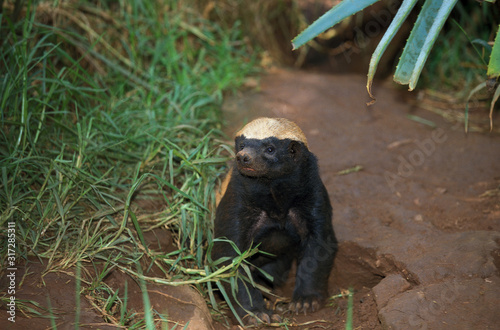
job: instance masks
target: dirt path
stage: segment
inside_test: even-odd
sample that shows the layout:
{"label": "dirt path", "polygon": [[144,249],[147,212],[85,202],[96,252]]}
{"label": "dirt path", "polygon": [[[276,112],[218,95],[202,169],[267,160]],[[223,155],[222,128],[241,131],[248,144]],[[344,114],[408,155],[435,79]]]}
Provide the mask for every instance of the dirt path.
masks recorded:
{"label": "dirt path", "polygon": [[[225,112],[231,127],[229,134],[248,120],[261,116],[286,117],[296,121],[305,132],[312,150],[319,157],[322,176],[329,192],[334,209],[334,227],[341,243],[331,280],[331,295],[353,285],[356,291],[354,310],[354,329],[392,328],[398,329],[498,329],[500,322],[500,276],[500,136],[493,134],[464,134],[462,125],[450,123],[427,111],[412,108],[398,97],[396,92],[380,83],[375,86],[376,104],[368,109],[365,105],[367,98],[365,77],[349,75],[326,75],[296,71],[277,70],[262,79],[259,92],[248,92],[226,103]],[[292,318],[297,323],[321,319],[316,325],[331,328],[343,327],[346,303],[342,300],[314,314]],[[409,114],[433,121],[435,128],[409,119]],[[363,170],[345,175],[336,175],[340,171],[360,166]]]}
{"label": "dirt path", "polygon": [[[225,104],[225,113],[229,123],[228,134],[232,134],[247,121],[259,116],[286,117],[296,121],[305,132],[312,150],[319,158],[322,175],[334,207],[334,225],[340,246],[330,281],[330,294],[334,295],[352,286],[354,290],[353,329],[499,329],[500,283],[500,136],[496,134],[464,134],[461,125],[450,124],[429,112],[412,108],[400,99],[394,89],[376,85],[377,104],[368,109],[364,77],[351,75],[324,75],[299,71],[276,71],[263,78],[257,91],[243,93]],[[48,309],[48,300],[56,314],[57,329],[73,329],[75,318],[75,285],[72,273],[49,274],[40,279],[43,267],[34,261],[28,270],[31,275],[24,278],[24,270],[18,271],[24,282],[15,299],[35,300]],[[149,298],[154,309],[169,316],[170,325],[177,323],[181,328],[189,322],[189,329],[227,329],[222,325],[213,321],[204,301],[194,289],[187,287],[172,287],[148,284]],[[295,316],[285,315],[294,329],[344,329],[347,307],[346,298],[332,300],[328,306],[313,314]],[[105,278],[106,285],[124,292],[124,282],[129,282],[129,308],[141,313],[143,306],[141,290],[134,280],[116,270]],[[110,329],[118,328],[105,323],[92,300],[82,294],[80,322],[83,328]],[[49,318],[27,318],[19,314],[15,324],[7,323],[3,304],[0,329],[42,329],[52,327]],[[159,229],[145,238],[153,246],[168,246],[171,240],[168,232]],[[435,122],[435,128],[408,119],[408,113]],[[294,282],[292,278],[278,293],[290,298]],[[357,167],[363,169],[344,175],[337,175],[341,171]],[[0,280],[0,287],[6,287],[5,277]]]}

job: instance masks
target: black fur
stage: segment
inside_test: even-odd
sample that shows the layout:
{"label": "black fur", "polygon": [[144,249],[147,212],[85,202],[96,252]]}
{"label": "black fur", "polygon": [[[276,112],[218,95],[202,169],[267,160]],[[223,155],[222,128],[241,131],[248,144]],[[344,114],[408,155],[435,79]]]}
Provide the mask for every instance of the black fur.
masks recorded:
{"label": "black fur", "polygon": [[[215,223],[215,237],[224,237],[234,242],[242,252],[260,243],[259,249],[273,255],[259,253],[250,259],[251,263],[274,277],[273,283],[267,283],[261,273],[253,270],[253,279],[260,283],[280,285],[286,280],[293,260],[297,260],[297,268],[296,283],[290,307],[295,312],[318,309],[327,294],[327,282],[337,248],[337,243],[332,226],[332,210],[327,192],[320,178],[316,158],[302,142],[292,141],[288,139],[282,140],[272,137],[263,140],[247,139],[243,136],[238,136],[235,141],[236,157],[230,181],[217,209]],[[239,283],[237,298],[242,307],[237,310],[241,317],[246,314],[245,309],[267,319],[273,314],[265,307],[262,292],[248,284]],[[237,256],[234,250],[228,243],[218,242],[214,245],[213,258]]]}

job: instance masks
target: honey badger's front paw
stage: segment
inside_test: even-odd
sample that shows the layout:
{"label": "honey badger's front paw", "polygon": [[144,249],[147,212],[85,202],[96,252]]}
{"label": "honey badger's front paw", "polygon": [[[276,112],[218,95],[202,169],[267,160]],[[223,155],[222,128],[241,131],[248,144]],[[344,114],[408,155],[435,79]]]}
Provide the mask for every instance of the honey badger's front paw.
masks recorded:
{"label": "honey badger's front paw", "polygon": [[314,312],[320,309],[323,304],[323,300],[324,300],[322,296],[318,294],[311,294],[309,295],[294,296],[292,301],[289,305],[289,310],[297,314],[301,312],[307,313],[308,310]]}

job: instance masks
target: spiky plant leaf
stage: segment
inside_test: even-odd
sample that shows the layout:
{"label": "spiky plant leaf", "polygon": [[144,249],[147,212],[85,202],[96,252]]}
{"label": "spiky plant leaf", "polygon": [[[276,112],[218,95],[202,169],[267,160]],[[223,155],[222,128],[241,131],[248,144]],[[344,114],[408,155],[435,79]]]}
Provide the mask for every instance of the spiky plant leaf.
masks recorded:
{"label": "spiky plant leaf", "polygon": [[348,17],[358,12],[380,0],[345,0],[340,3],[331,9],[314,22],[296,37],[292,41],[292,45],[294,50],[298,48],[318,35]]}

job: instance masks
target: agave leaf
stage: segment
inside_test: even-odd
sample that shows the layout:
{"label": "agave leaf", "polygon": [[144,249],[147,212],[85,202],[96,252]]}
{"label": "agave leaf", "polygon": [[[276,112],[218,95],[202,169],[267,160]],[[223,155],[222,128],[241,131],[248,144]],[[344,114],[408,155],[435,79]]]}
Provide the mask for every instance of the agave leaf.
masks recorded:
{"label": "agave leaf", "polygon": [[490,131],[492,131],[493,127],[493,112],[494,106],[500,97],[500,84],[496,89],[494,93],[494,95],[491,102],[489,117],[490,123]]}
{"label": "agave leaf", "polygon": [[397,83],[405,85],[408,84],[410,91],[414,89],[432,47],[443,25],[458,0],[426,0],[409,37],[395,72],[394,79]]}
{"label": "agave leaf", "polygon": [[468,124],[469,106],[469,102],[471,98],[475,93],[484,88],[488,85],[487,84],[486,82],[483,82],[478,85],[470,92],[466,101],[465,108],[465,115],[464,119],[465,125],[465,131],[467,134],[468,130]]}
{"label": "agave leaf", "polygon": [[344,19],[380,0],[344,0],[324,14],[309,26],[296,37],[292,41],[292,46],[294,50],[301,46],[329,28],[335,25]]}
{"label": "agave leaf", "polygon": [[374,98],[371,92],[371,88],[374,76],[379,62],[388,45],[392,40],[395,35],[412,10],[417,1],[418,0],[404,0],[390,25],[385,33],[383,37],[380,41],[371,58],[369,68],[367,86],[367,90],[371,98],[374,99]]}
{"label": "agave leaf", "polygon": [[489,63],[488,66],[487,75],[491,78],[500,76],[500,25],[499,25],[490,57]]}

